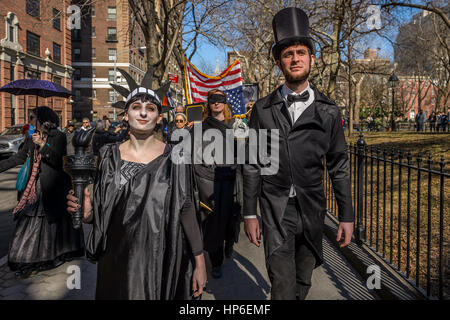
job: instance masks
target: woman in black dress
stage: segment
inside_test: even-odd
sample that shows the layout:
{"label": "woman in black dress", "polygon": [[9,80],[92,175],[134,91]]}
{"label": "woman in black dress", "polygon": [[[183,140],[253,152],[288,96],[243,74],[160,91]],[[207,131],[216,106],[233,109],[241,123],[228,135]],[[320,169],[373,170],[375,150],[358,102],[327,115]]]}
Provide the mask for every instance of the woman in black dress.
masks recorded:
{"label": "woman in black dress", "polygon": [[[202,207],[204,221],[202,230],[204,235],[204,247],[210,258],[212,266],[212,276],[219,279],[222,275],[221,267],[225,257],[230,258],[233,251],[233,246],[237,239],[239,230],[238,226],[240,218],[240,208],[237,200],[236,175],[239,168],[235,160],[235,153],[228,158],[233,159],[233,164],[226,163],[227,155],[227,151],[225,140],[227,130],[232,130],[234,121],[232,118],[231,112],[226,102],[226,96],[224,92],[220,90],[215,89],[208,92],[208,104],[204,114],[204,119],[202,123],[202,131],[204,132],[210,129],[219,130],[223,138],[223,161],[220,163],[215,162],[212,164],[203,163],[194,165],[195,175],[199,191],[199,197],[201,202],[206,205]],[[203,152],[207,149],[210,143],[215,143],[215,139],[214,142],[203,141]]]}
{"label": "woman in black dress", "polygon": [[66,202],[65,197],[71,186],[71,179],[63,170],[63,157],[66,153],[66,139],[65,134],[56,129],[59,124],[58,115],[48,107],[37,107],[31,112],[30,123],[37,129],[31,138],[26,138],[23,146],[17,154],[0,162],[0,173],[23,163],[30,157],[29,177],[26,188],[19,196],[19,202],[13,211],[16,226],[10,244],[8,259],[8,265],[12,271],[17,271],[16,275],[20,277],[28,277],[33,271],[38,272],[56,267],[76,256],[84,256],[84,241],[82,231],[73,229],[70,217],[66,214]]}
{"label": "woman in black dress", "polygon": [[[151,90],[151,75],[147,74],[139,87],[125,71],[119,70],[127,80],[131,92],[118,91],[128,99],[123,106],[126,111],[124,120],[128,122],[130,130],[130,139],[122,143],[108,144],[101,148],[96,179],[94,183],[94,198],[92,204],[87,190],[85,190],[84,213],[84,221],[93,225],[86,247],[88,259],[98,261],[96,299],[149,299],[154,300],[187,299],[200,296],[206,283],[206,273],[201,236],[197,218],[197,206],[192,185],[193,174],[190,166],[174,164],[171,160],[171,146],[157,139],[155,131],[161,120],[161,101],[167,88],[163,88],[156,91]],[[70,213],[76,212],[77,199],[71,194],[67,196]]]}

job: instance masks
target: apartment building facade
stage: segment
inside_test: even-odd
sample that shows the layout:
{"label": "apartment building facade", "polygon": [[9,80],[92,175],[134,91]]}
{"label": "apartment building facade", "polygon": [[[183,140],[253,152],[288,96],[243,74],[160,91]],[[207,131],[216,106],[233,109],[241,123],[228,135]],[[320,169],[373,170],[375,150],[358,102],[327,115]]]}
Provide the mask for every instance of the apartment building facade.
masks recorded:
{"label": "apartment building facade", "polygon": [[[114,102],[124,98],[117,93],[111,88],[110,83],[115,83],[127,87],[126,82],[118,70],[120,68],[126,71],[139,83],[143,78],[147,69],[146,45],[143,33],[139,26],[134,20],[127,0],[106,0],[102,1],[72,1],[81,7],[82,15],[81,30],[72,32],[72,63],[75,70],[73,76],[74,110],[74,118],[80,120],[84,117],[94,120],[101,119],[105,116],[113,120],[117,120],[121,110],[116,110],[111,106]],[[178,74],[179,83],[172,86],[174,98],[182,99],[183,93],[182,88],[181,73],[178,67],[171,60],[168,67],[167,80],[170,74]]]}
{"label": "apartment building facade", "polygon": [[[0,87],[12,81],[20,79],[35,79],[48,80],[62,85],[70,91],[72,87],[71,76],[72,72],[71,61],[71,35],[66,26],[67,16],[67,9],[70,4],[70,0],[2,0],[0,7]],[[57,97],[49,98],[44,98],[33,96],[13,95],[6,93],[0,93],[0,131],[14,124],[23,124],[27,122],[31,111],[36,105],[52,107],[59,116],[62,128],[67,120],[72,118],[72,111],[71,100]]]}

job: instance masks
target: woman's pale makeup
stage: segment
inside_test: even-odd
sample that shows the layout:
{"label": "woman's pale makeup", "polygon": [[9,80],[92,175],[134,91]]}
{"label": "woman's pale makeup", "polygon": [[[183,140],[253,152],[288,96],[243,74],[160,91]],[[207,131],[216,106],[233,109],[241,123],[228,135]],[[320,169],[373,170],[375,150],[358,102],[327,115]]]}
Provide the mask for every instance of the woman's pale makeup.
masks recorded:
{"label": "woman's pale makeup", "polygon": [[125,116],[125,120],[128,121],[131,130],[140,131],[146,131],[144,132],[153,131],[155,128],[156,124],[160,122],[162,117],[159,113],[157,107],[154,103],[150,102],[146,102],[136,101],[130,105]]}

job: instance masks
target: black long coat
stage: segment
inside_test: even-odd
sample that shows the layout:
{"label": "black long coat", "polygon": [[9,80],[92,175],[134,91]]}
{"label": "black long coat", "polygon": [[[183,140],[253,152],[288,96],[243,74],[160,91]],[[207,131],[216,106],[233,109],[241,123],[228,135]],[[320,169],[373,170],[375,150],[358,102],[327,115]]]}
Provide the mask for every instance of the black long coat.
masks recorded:
{"label": "black long coat", "polygon": [[249,124],[250,129],[279,129],[279,168],[276,174],[268,175],[260,175],[260,166],[248,164],[244,165],[244,215],[256,215],[257,199],[259,195],[263,227],[263,234],[266,257],[268,257],[283,243],[286,233],[281,223],[289,197],[291,185],[294,185],[304,223],[305,237],[314,249],[317,259],[316,267],[322,263],[322,234],[326,205],[323,182],[324,172],[323,162],[324,156],[332,180],[339,209],[339,221],[344,222],[354,222],[352,207],[347,148],[339,110],[335,104],[311,85],[315,95],[315,100],[301,115],[293,125],[285,102],[281,94],[281,87],[255,103]]}
{"label": "black long coat", "polygon": [[[39,171],[40,182],[42,189],[43,205],[48,219],[50,223],[59,219],[63,215],[67,215],[67,203],[66,196],[71,187],[71,180],[69,175],[63,171],[63,156],[66,155],[66,135],[56,129],[53,129],[48,133],[47,144],[39,150],[42,156]],[[4,171],[24,163],[29,155],[33,158],[33,153],[35,146],[31,138],[26,138],[24,145],[17,154],[0,162],[0,172]]]}
{"label": "black long coat", "polygon": [[[194,169],[196,181],[198,188],[200,201],[213,209],[213,213],[208,213],[203,207],[201,210],[204,218],[203,225],[204,249],[209,252],[215,252],[222,245],[225,240],[237,242],[239,230],[237,227],[240,219],[240,212],[241,204],[238,202],[236,181],[239,165],[235,164],[214,164],[208,165],[204,163],[200,164],[194,164]],[[225,139],[226,130],[232,129],[233,120],[228,123],[220,121],[210,116],[202,122],[202,132],[212,129],[219,130]],[[223,160],[225,163],[227,150],[225,141],[222,146],[223,148]],[[215,142],[203,141],[202,150],[204,151],[208,145],[216,143]],[[192,154],[197,151],[192,149]],[[237,156],[233,154],[233,160]],[[194,143],[191,144],[195,148]],[[217,149],[220,146],[216,145]]]}

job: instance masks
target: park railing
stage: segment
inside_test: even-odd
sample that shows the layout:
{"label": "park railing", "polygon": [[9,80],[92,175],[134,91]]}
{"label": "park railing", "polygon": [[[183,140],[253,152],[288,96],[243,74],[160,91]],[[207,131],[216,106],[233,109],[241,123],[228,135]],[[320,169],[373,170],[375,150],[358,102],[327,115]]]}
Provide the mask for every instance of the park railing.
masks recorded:
{"label": "park railing", "polygon": [[[349,144],[350,172],[352,185],[353,207],[355,215],[355,237],[358,244],[364,243],[388,263],[407,280],[421,291],[426,297],[442,299],[450,294],[448,270],[449,266],[450,230],[449,190],[447,183],[450,175],[445,170],[445,161],[443,157],[436,161],[429,155],[425,157],[420,154],[413,156],[410,152],[406,153],[395,149],[381,149],[377,147],[367,146],[360,132],[360,137],[356,144]],[[338,210],[329,176],[326,173],[324,182],[328,212],[337,217]]]}

